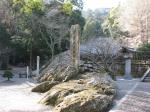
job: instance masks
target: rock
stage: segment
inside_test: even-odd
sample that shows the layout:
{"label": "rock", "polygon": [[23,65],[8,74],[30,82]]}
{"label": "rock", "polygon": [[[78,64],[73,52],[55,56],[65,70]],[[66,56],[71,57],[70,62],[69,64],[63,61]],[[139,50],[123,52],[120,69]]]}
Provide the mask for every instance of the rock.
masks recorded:
{"label": "rock", "polygon": [[68,49],[68,51],[61,53],[58,55],[56,55],[54,59],[49,61],[48,65],[44,67],[41,73],[40,74],[41,77],[39,77],[39,81],[42,82],[43,81],[47,81],[47,77],[50,76],[55,75],[53,74],[57,74],[57,72],[60,68],[64,67],[62,68],[67,67],[70,65],[71,60],[70,56],[70,52]]}
{"label": "rock", "polygon": [[65,67],[58,68],[58,70],[56,74],[55,73],[55,77],[54,80],[58,81],[65,82],[72,79],[73,78],[78,75],[75,69],[75,68],[68,66],[63,66]]}
{"label": "rock", "polygon": [[90,79],[85,79],[73,80],[66,82],[56,85],[49,90],[44,96],[41,100],[40,103],[48,105],[52,105],[54,106],[62,102],[66,96],[73,94],[75,94],[85,90],[91,90],[95,91],[96,89],[97,93],[98,94],[112,96],[114,96],[116,93],[116,91],[114,87],[110,84],[105,83],[101,83],[97,81],[93,81],[93,78],[88,78]]}
{"label": "rock", "polygon": [[40,76],[39,82],[50,81],[54,81],[65,82],[73,78],[78,75],[78,74],[75,69],[76,68],[71,67],[67,65],[63,65],[62,67],[62,65],[58,65],[55,69],[51,69],[48,73],[45,73],[41,78]]}
{"label": "rock", "polygon": [[39,82],[49,81],[53,80],[52,79],[53,74],[51,73],[47,73],[45,74],[37,80],[39,80]]}
{"label": "rock", "polygon": [[52,112],[106,112],[106,111],[112,103],[113,99],[116,94],[116,89],[114,85],[114,83],[111,78],[106,75],[108,74],[104,74],[102,75],[98,73],[94,72],[89,72],[91,73],[85,73],[80,76],[75,80],[71,80],[66,82],[62,82],[54,86],[48,91],[46,92],[42,98],[39,103],[47,105],[51,105],[54,106],[54,111]]}
{"label": "rock", "polygon": [[[95,72],[95,76],[90,79],[92,80],[87,83],[91,86],[93,86],[93,88],[97,89],[97,90],[101,88],[104,93],[104,94],[109,95],[115,95],[116,93],[116,85],[114,81],[110,78],[111,77],[106,74],[103,74],[103,76],[98,76],[97,72],[96,74]],[[93,74],[92,72],[91,74]]]}
{"label": "rock", "polygon": [[103,95],[99,94],[98,91],[91,89],[93,90],[85,90],[76,94],[70,95],[65,98],[62,103],[61,103],[54,108],[53,112],[106,112],[106,111],[111,104],[112,102],[112,98],[111,96]]}
{"label": "rock", "polygon": [[47,81],[45,82],[44,82],[38,85],[31,90],[33,92],[45,93],[46,92],[52,88],[54,86],[60,82],[56,81],[52,81],[54,82]]}
{"label": "rock", "polygon": [[54,106],[55,105],[63,101],[64,97],[68,96],[68,95],[76,93],[84,90],[85,89],[85,85],[81,84],[78,84],[77,81],[72,81],[64,83],[63,83],[55,86],[46,93],[40,102],[41,103],[46,105],[50,105],[50,104]]}

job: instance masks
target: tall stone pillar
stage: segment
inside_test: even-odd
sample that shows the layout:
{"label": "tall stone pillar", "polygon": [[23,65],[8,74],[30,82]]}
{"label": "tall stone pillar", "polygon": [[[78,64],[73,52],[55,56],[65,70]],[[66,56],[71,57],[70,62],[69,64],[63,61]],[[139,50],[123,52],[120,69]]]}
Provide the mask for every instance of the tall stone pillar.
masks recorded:
{"label": "tall stone pillar", "polygon": [[78,25],[73,25],[71,26],[70,35],[70,48],[71,60],[72,62],[71,61],[72,66],[78,70],[78,69],[80,62],[80,26]]}
{"label": "tall stone pillar", "polygon": [[37,76],[39,76],[40,66],[40,58],[41,57],[37,56]]}
{"label": "tall stone pillar", "polygon": [[27,74],[27,80],[28,80],[30,72],[29,74],[29,66],[27,66],[27,72],[26,70]]}

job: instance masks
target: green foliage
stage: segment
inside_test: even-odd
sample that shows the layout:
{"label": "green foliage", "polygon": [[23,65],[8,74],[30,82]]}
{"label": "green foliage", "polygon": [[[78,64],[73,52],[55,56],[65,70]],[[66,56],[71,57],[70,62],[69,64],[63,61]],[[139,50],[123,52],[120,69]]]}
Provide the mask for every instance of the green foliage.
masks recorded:
{"label": "green foliage", "polygon": [[11,41],[13,46],[12,47],[16,52],[11,55],[12,60],[16,60],[12,62],[15,64],[19,61],[20,61],[24,63],[28,63],[29,64],[28,60],[32,61],[31,63],[35,61],[31,59],[31,57],[36,59],[37,54],[38,55],[41,56],[42,59],[45,58],[45,55],[49,55],[47,46],[42,38],[43,34],[46,35],[46,32],[41,34],[40,30],[41,26],[42,26],[40,21],[44,15],[45,10],[45,6],[44,5],[43,0],[14,0],[11,3],[12,8],[13,16],[16,16],[17,20],[15,25],[17,29],[16,30],[15,34],[12,39],[12,41]]}
{"label": "green foliage", "polygon": [[100,36],[104,37],[105,35],[103,31],[102,25],[104,21],[105,17],[106,18],[108,11],[106,10],[102,10],[98,9],[94,11],[90,10],[83,12],[84,17],[85,15],[86,21],[83,32],[82,36],[82,40],[85,41],[89,39],[97,37],[102,37]]}
{"label": "green foliage", "polygon": [[75,24],[79,24],[81,28],[81,30],[83,30],[85,23],[85,19],[82,15],[81,11],[79,10],[74,10],[71,15],[70,26]]}
{"label": "green foliage", "polygon": [[138,51],[150,52],[150,43],[146,43],[148,44],[142,44],[138,49]]}
{"label": "green foliage", "polygon": [[62,12],[64,12],[66,14],[71,15],[73,10],[73,6],[72,3],[68,2],[69,3],[64,3],[62,6]]}
{"label": "green foliage", "polygon": [[146,43],[148,44],[143,44],[140,46],[138,46],[140,47],[136,50],[140,52],[136,53],[138,54],[138,57],[143,57],[144,55],[148,55],[149,57],[150,53],[150,43]]}
{"label": "green foliage", "polygon": [[90,19],[88,20],[87,20],[85,25],[84,28],[82,38],[83,40],[87,40],[94,37],[95,36],[96,28],[96,22],[94,20]]}
{"label": "green foliage", "polygon": [[7,71],[4,71],[3,77],[8,78],[8,82],[10,79],[11,78],[13,78],[13,73],[9,70],[5,70]]}
{"label": "green foliage", "polygon": [[33,12],[38,13],[42,13],[44,10],[44,5],[43,0],[13,0],[12,3],[13,7],[17,10],[18,8],[20,12],[23,13],[27,14],[28,15],[32,14]]}
{"label": "green foliage", "polygon": [[10,43],[10,36],[7,31],[6,28],[6,26],[5,28],[3,24],[0,24],[0,43],[6,46]]}
{"label": "green foliage", "polygon": [[[36,61],[36,57],[37,55],[41,57],[41,61],[49,60],[52,56],[53,55],[57,54],[67,49],[68,49],[69,43],[69,41],[65,38],[70,36],[69,35],[67,28],[74,24],[79,24],[83,30],[84,22],[85,24],[81,11],[77,10],[73,10],[73,3],[71,2],[67,2],[62,5],[59,3],[55,2],[49,5],[45,5],[42,1],[44,0],[8,0],[10,5],[11,13],[10,12],[10,17],[12,17],[12,20],[14,31],[11,35],[11,48],[12,48],[14,52],[10,55],[10,62],[15,65],[21,63],[27,64],[31,63],[28,61],[32,61],[33,65]],[[63,22],[59,25],[67,26],[66,27],[63,37],[60,33],[63,31],[63,28],[61,32],[61,28],[57,27],[55,28],[51,27],[51,23],[53,26],[53,21],[57,26],[57,20]],[[58,9],[58,15],[54,14],[51,18],[53,19],[52,23],[50,22],[49,21],[49,17],[48,19],[46,14],[48,14],[51,10],[52,9]],[[67,21],[62,19],[62,21],[61,18],[66,18],[69,20]],[[63,9],[65,14],[61,14]],[[61,9],[60,11],[60,6],[62,6]],[[8,36],[3,36],[6,37]]]}
{"label": "green foliage", "polygon": [[120,29],[118,17],[119,13],[119,7],[115,7],[117,8],[113,8],[111,9],[107,18],[103,24],[103,28],[104,32],[107,36],[112,36],[110,37],[116,38],[121,36],[121,29]]}
{"label": "green foliage", "polygon": [[101,23],[91,18],[90,18],[86,20],[86,23],[84,27],[82,38],[83,41],[87,40],[91,38],[99,37],[99,36],[103,35],[102,28],[101,27]]}
{"label": "green foliage", "polygon": [[65,3],[68,2],[69,2],[80,9],[83,9],[83,0],[60,0],[60,1]]}

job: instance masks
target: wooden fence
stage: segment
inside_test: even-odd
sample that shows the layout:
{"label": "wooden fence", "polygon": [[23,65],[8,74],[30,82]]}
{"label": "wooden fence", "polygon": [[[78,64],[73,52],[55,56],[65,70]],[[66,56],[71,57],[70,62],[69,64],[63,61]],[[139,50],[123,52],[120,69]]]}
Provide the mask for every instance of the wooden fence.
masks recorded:
{"label": "wooden fence", "polygon": [[[145,72],[148,68],[149,66],[150,68],[150,52],[135,52],[133,53],[132,62],[132,67],[131,65],[132,69],[131,67],[132,73],[132,75],[135,77],[142,77]],[[117,68],[116,66],[117,70],[116,68],[117,74],[122,74],[120,75],[124,74],[124,72],[125,66],[124,68],[125,64],[125,60],[123,59],[116,62],[116,64]]]}

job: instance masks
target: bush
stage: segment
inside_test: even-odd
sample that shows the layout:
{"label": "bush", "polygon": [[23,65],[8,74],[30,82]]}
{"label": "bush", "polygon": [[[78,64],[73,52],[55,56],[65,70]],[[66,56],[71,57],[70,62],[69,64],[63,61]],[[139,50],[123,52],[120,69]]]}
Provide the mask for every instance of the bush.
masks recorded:
{"label": "bush", "polygon": [[150,55],[150,43],[146,43],[148,44],[143,44],[140,46],[138,46],[140,47],[136,50],[140,52],[137,54],[142,55]]}
{"label": "bush", "polygon": [[9,70],[5,70],[3,76],[4,77],[8,79],[8,82],[12,77],[13,79],[13,73]]}

